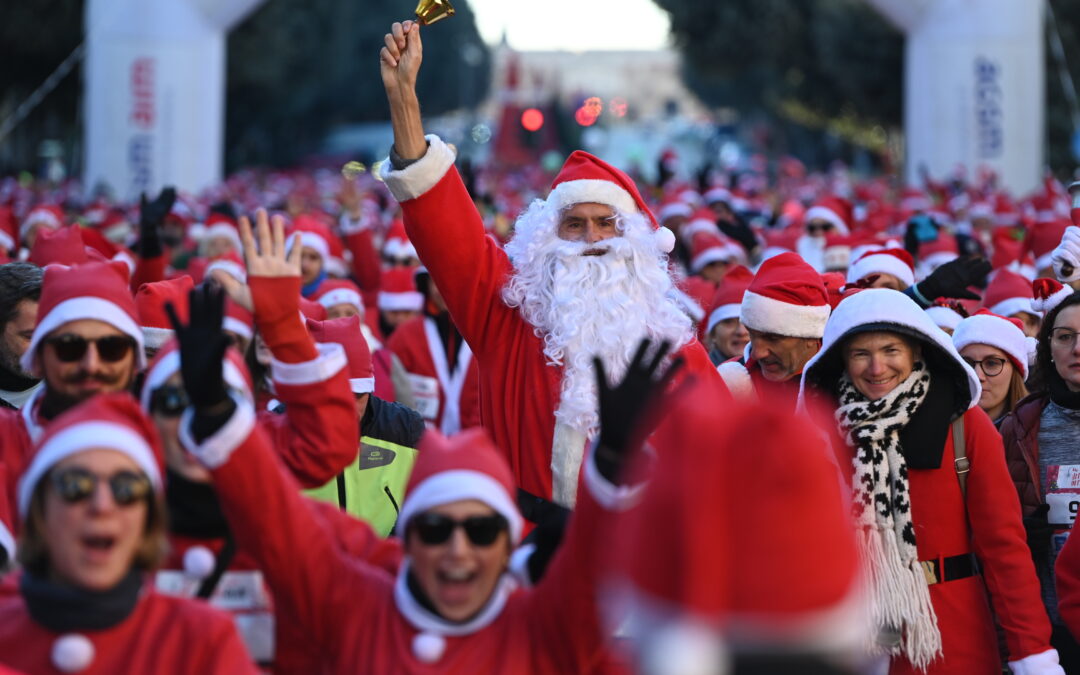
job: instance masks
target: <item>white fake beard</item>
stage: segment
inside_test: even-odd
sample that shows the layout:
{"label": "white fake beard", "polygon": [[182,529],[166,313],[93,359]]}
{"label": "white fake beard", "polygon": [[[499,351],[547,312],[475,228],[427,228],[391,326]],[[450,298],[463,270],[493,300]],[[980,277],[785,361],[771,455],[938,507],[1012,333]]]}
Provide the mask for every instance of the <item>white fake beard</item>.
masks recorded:
{"label": "white fake beard", "polygon": [[[668,296],[673,286],[664,257],[654,247],[651,229],[642,216],[620,214],[620,227],[623,234],[592,245],[559,239],[556,234],[557,222],[544,202],[537,202],[519,218],[515,238],[506,246],[517,270],[503,289],[503,299],[509,306],[516,307],[544,341],[544,353],[550,364],[564,366],[559,409],[554,413],[559,421],[593,438],[598,430],[596,380],[592,357],[599,356],[612,383],[621,379],[642,338],[671,341],[676,350],[693,338],[691,321]],[[586,256],[581,254],[590,249],[607,251],[602,255]]]}

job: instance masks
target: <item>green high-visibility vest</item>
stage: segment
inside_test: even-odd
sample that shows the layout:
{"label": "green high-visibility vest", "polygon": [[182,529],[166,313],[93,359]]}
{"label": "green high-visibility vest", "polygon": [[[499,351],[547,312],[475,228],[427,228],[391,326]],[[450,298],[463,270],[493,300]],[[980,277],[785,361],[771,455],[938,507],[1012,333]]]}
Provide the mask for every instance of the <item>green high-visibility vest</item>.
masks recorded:
{"label": "green high-visibility vest", "polygon": [[343,507],[350,514],[369,523],[379,535],[385,537],[393,530],[411,471],[416,459],[416,449],[369,437],[362,436],[357,461],[352,463],[337,477],[321,487],[304,491],[308,496]]}

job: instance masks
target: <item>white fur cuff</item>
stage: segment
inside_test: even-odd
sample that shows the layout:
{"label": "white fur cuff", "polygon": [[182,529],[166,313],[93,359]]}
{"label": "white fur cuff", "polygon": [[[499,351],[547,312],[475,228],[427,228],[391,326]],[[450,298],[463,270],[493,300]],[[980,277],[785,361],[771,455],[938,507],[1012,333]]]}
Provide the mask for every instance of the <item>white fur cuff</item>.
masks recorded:
{"label": "white fur cuff", "polygon": [[640,499],[645,485],[644,483],[632,486],[623,485],[619,486],[615,485],[602,476],[596,467],[595,458],[596,445],[595,443],[588,449],[588,455],[584,463],[585,476],[584,481],[591,495],[601,506],[610,511],[622,511],[633,507]]}
{"label": "white fur cuff", "polygon": [[426,153],[416,162],[401,170],[393,170],[388,159],[383,162],[380,168],[380,174],[396,200],[402,202],[419,197],[428,191],[440,181],[455,161],[455,153],[435,134],[429,134],[425,136],[429,144]]}
{"label": "white fur cuff", "polygon": [[548,203],[558,210],[580,203],[595,203],[604,204],[626,213],[637,213],[639,210],[631,194],[612,181],[596,179],[580,179],[561,183],[552,190],[547,199]]}
{"label": "white fur cuff", "polygon": [[1025,657],[1017,661],[1010,661],[1009,665],[1014,675],[1064,675],[1065,671],[1059,664],[1059,656],[1056,649],[1050,649],[1043,652]]}
{"label": "white fur cuff", "polygon": [[255,427],[256,421],[254,409],[250,401],[246,401],[235,394],[230,394],[236,404],[236,410],[223,427],[200,444],[195,441],[190,431],[195,410],[190,407],[183,412],[179,427],[179,438],[183,447],[193,454],[203,465],[212,470],[225,464],[235,449],[245,442]]}

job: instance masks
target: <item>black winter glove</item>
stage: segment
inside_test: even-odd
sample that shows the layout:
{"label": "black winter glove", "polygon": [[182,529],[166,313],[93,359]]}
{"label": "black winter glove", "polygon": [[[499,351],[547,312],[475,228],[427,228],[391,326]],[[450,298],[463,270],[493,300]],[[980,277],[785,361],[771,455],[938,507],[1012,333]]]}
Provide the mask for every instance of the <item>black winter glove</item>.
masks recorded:
{"label": "black winter glove", "polygon": [[929,241],[937,240],[939,229],[937,225],[930,216],[923,214],[919,214],[911,218],[907,223],[904,235],[904,247],[914,258],[918,258],[918,251],[920,244]]}
{"label": "black winter glove", "polygon": [[526,543],[530,542],[534,544],[535,548],[527,563],[529,578],[535,586],[542,579],[547,567],[557,551],[562,541],[569,519],[570,510],[558,509],[551,512],[548,517],[542,519],[526,539]]}
{"label": "black winter glove", "polygon": [[1048,521],[1049,504],[1040,504],[1032,514],[1023,518],[1023,522],[1027,536],[1027,542],[1034,561],[1038,564],[1049,564],[1049,549],[1053,528]]}
{"label": "black winter glove", "polygon": [[176,333],[180,348],[181,370],[184,386],[189,398],[197,413],[213,414],[220,411],[226,402],[230,401],[224,380],[222,362],[228,343],[222,329],[225,293],[217,284],[205,284],[189,291],[190,311],[190,321],[185,327],[179,319],[171,303],[166,303],[166,310]]}
{"label": "black winter glove", "polygon": [[[984,286],[986,275],[992,270],[991,265],[985,258],[963,257],[944,264],[933,271],[929,277],[916,285],[917,293],[928,303],[933,303],[936,298],[943,297],[949,298],[979,300],[980,296],[968,290],[968,286]],[[920,302],[925,307],[929,305]]]}
{"label": "black winter glove", "polygon": [[145,192],[140,195],[139,239],[137,246],[137,251],[142,259],[153,258],[163,255],[160,230],[176,199],[176,191],[171,185],[163,189],[156,199],[148,201]]}
{"label": "black winter glove", "polygon": [[676,358],[663,374],[658,374],[661,364],[671,349],[671,342],[663,341],[650,360],[646,355],[652,342],[646,338],[642,340],[621,382],[610,385],[603,363],[599,357],[593,358],[597,381],[600,430],[596,455],[597,467],[603,477],[615,484],[619,484],[619,475],[627,460],[650,432],[658,416],[656,402],[676,374],[686,364],[681,357]]}
{"label": "black winter glove", "polygon": [[718,222],[718,226],[725,235],[739,243],[746,251],[749,256],[759,244],[751,228],[743,219],[736,216],[736,222],[733,223],[722,220]]}

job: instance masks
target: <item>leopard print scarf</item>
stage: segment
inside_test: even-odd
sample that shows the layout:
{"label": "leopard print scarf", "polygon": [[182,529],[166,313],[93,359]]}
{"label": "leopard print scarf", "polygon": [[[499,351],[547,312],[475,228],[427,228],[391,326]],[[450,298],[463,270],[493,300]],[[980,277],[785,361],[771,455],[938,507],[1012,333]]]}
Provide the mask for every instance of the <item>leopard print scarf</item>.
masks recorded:
{"label": "leopard print scarf", "polygon": [[914,526],[912,522],[907,465],[899,441],[900,432],[924,400],[930,385],[930,374],[922,362],[917,362],[908,378],[883,398],[871,401],[858,391],[845,373],[839,383],[839,404],[835,417],[846,442],[853,450],[853,513],[858,531],[860,556],[871,590],[872,614],[883,635],[891,635],[894,639],[877,640],[876,649],[894,655],[904,655],[916,668],[925,669],[941,652],[941,638],[925,575],[918,559]]}

